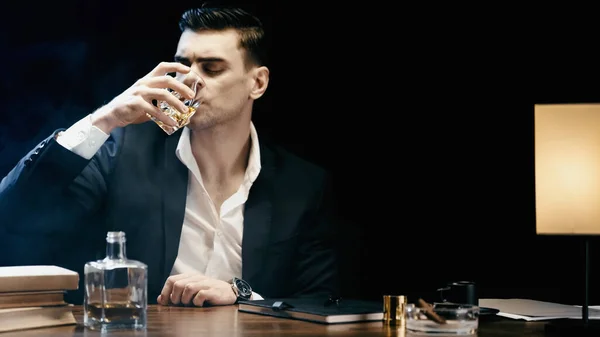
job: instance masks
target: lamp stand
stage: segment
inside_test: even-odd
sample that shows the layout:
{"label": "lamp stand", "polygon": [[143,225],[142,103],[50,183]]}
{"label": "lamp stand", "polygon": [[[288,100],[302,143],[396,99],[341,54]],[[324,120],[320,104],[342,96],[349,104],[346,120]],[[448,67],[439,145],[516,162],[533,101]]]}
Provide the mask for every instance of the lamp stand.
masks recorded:
{"label": "lamp stand", "polygon": [[600,321],[589,320],[589,240],[589,236],[585,236],[584,239],[585,248],[584,259],[585,264],[584,287],[584,300],[582,308],[582,319],[571,319],[559,320],[550,322],[545,325],[545,332],[546,336],[580,336],[584,337],[591,336],[600,336]]}

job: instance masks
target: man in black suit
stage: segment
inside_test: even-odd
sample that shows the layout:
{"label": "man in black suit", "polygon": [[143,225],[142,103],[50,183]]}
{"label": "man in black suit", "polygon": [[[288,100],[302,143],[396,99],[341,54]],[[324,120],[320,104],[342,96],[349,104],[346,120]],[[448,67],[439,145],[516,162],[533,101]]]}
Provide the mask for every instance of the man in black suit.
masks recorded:
{"label": "man in black suit", "polygon": [[[232,280],[243,279],[253,290],[251,298],[325,295],[337,292],[337,269],[332,225],[328,218],[326,174],[322,169],[259,137],[251,119],[254,101],[263,95],[269,83],[269,70],[263,62],[263,29],[259,20],[241,9],[200,8],[186,11],[180,19],[181,34],[174,62],[164,62],[111,101],[65,130],[58,130],[25,156],[0,184],[0,217],[6,240],[1,264],[59,264],[82,273],[85,262],[103,257],[106,231],[124,231],[127,236],[127,257],[148,264],[148,299],[162,304],[227,305],[248,297],[243,295]],[[202,97],[202,102],[186,127],[169,135],[148,118],[152,117],[168,126],[176,124],[157,107],[157,102],[167,102],[180,111],[187,111],[187,106],[164,88],[170,88],[185,98]],[[192,90],[165,73],[195,74],[204,80]],[[69,301],[78,302],[82,297],[70,297]]]}

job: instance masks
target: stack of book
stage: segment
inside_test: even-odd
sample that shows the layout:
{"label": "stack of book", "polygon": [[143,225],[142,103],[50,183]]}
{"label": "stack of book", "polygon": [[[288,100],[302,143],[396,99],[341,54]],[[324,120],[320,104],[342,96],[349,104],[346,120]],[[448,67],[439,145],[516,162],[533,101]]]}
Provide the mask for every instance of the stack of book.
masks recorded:
{"label": "stack of book", "polygon": [[64,325],[77,324],[72,311],[73,306],[65,302],[64,296],[66,291],[78,289],[79,277],[77,272],[57,266],[45,265],[29,265],[27,266],[18,266],[0,267],[0,332],[38,328]]}

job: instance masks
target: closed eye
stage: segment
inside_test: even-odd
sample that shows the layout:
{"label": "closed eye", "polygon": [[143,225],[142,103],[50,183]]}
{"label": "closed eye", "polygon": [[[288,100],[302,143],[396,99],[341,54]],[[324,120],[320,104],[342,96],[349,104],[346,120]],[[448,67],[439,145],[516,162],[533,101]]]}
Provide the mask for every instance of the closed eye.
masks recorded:
{"label": "closed eye", "polygon": [[211,63],[207,63],[203,64],[203,68],[202,66],[203,71],[210,75],[216,75],[224,71],[225,69],[226,68],[221,65],[217,64],[210,62]]}

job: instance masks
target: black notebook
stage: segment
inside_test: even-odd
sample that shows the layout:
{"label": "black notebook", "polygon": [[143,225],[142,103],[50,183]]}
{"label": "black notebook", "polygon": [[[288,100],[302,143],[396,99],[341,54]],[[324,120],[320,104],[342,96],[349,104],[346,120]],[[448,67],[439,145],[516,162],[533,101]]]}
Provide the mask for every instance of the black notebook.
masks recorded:
{"label": "black notebook", "polygon": [[282,299],[259,300],[249,301],[239,301],[238,311],[243,312],[254,313],[264,315],[322,323],[326,324],[341,323],[350,323],[383,320],[383,307],[382,303],[361,300],[349,299],[343,299],[337,302],[331,303],[323,299],[313,298],[286,298]]}

